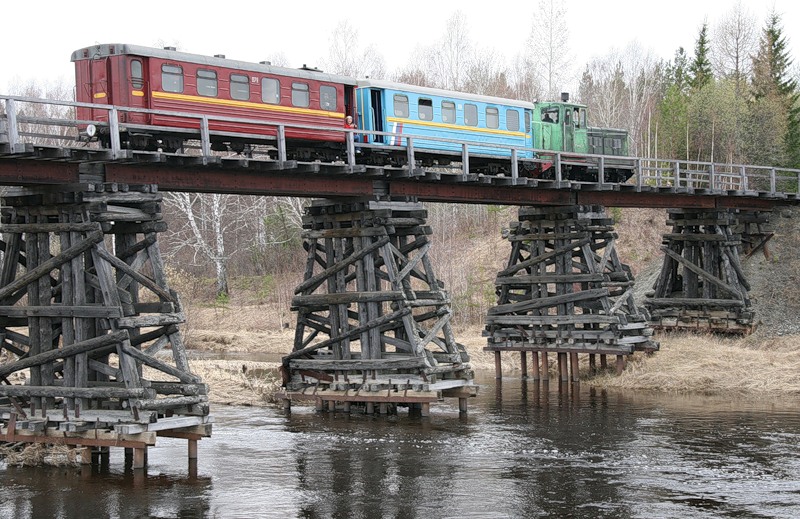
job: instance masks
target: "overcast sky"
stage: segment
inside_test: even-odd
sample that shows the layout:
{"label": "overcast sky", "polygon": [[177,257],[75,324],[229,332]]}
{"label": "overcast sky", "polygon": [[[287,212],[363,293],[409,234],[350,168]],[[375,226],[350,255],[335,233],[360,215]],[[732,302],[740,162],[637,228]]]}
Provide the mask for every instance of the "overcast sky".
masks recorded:
{"label": "overcast sky", "polygon": [[[416,47],[430,45],[440,39],[449,18],[458,10],[464,14],[472,41],[482,48],[493,48],[510,61],[522,49],[536,18],[537,0],[481,2],[461,2],[406,0],[382,4],[375,2],[269,1],[191,2],[159,1],[83,3],[47,0],[30,2],[7,0],[1,9],[6,50],[0,56],[0,93],[7,93],[13,85],[31,81],[72,84],[75,79],[70,57],[73,50],[97,43],[128,43],[149,46],[175,45],[182,51],[208,55],[223,53],[229,58],[258,62],[282,52],[291,66],[320,65],[333,27],[346,18],[357,28],[362,47],[372,43],[383,56],[389,72],[403,67]],[[571,52],[580,68],[593,57],[604,56],[633,42],[668,61],[680,45],[691,55],[699,29],[706,19],[711,26],[731,10],[737,0],[565,0],[568,10]],[[766,16],[773,8],[781,15],[784,30],[796,61],[800,61],[800,2],[796,0],[741,0],[743,7],[753,14],[753,23],[760,32]]]}

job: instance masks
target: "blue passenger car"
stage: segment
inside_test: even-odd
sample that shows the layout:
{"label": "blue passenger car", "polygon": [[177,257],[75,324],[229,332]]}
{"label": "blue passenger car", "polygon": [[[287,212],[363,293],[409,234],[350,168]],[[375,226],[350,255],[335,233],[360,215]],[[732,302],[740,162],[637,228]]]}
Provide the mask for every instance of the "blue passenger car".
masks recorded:
{"label": "blue passenger car", "polygon": [[[489,157],[510,157],[512,147],[518,148],[518,158],[532,158],[533,137],[531,121],[534,105],[528,102],[373,80],[359,80],[357,87],[357,106],[359,127],[365,130],[413,136],[414,148],[418,156],[424,157],[426,152],[435,157],[437,163],[447,162],[448,155],[459,161],[463,146],[459,143],[424,138],[431,137],[469,143],[469,153]],[[405,146],[405,139],[394,135],[363,134],[360,139],[371,153],[390,157],[395,146]]]}

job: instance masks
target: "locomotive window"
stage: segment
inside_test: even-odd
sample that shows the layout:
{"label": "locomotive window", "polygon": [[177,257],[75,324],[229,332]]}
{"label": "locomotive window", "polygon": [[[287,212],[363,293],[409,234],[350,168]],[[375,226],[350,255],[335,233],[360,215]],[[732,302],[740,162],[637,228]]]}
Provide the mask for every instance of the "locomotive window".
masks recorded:
{"label": "locomotive window", "polygon": [[394,116],[399,117],[407,118],[409,115],[409,101],[407,96],[403,95],[395,94],[393,98],[394,104]]}
{"label": "locomotive window", "polygon": [[418,116],[420,120],[427,120],[429,121],[433,119],[433,104],[431,99],[419,99],[418,104]]}
{"label": "locomotive window", "polygon": [[524,113],[525,133],[529,133],[531,129],[531,114],[529,111],[525,111]]}
{"label": "locomotive window", "polygon": [[472,104],[464,104],[464,124],[471,126],[478,126],[478,109],[476,105]]}
{"label": "locomotive window", "polygon": [[486,110],[486,128],[499,128],[499,111],[497,108],[487,107]]}
{"label": "locomotive window", "polygon": [[278,80],[273,78],[262,78],[262,101],[271,104],[280,104],[280,84]]}
{"label": "locomotive window", "polygon": [[442,107],[441,105],[442,113],[442,123],[456,123],[456,112],[455,103],[448,101],[442,101]]}
{"label": "locomotive window", "polygon": [[182,93],[184,88],[182,70],[181,66],[171,65],[166,65],[162,65],[162,89],[167,92]]}
{"label": "locomotive window", "polygon": [[298,107],[308,107],[310,103],[309,87],[308,84],[302,83],[292,83],[292,105]]}
{"label": "locomotive window", "polygon": [[247,75],[237,74],[230,74],[230,91],[232,99],[241,100],[249,100],[250,93],[249,90],[249,79]]}
{"label": "locomotive window", "polygon": [[320,88],[320,108],[324,110],[335,110],[337,105],[337,95],[336,88],[331,86],[322,85]]}
{"label": "locomotive window", "polygon": [[506,109],[506,122],[507,130],[512,131],[517,131],[520,129],[519,112],[515,110],[511,109]]}
{"label": "locomotive window", "polygon": [[210,97],[216,97],[218,92],[217,75],[215,71],[205,70],[197,70],[197,91],[198,95]]}
{"label": "locomotive window", "polygon": [[557,107],[553,108],[547,109],[542,112],[542,122],[557,123],[558,121],[559,109]]}
{"label": "locomotive window", "polygon": [[131,72],[130,76],[131,78],[131,86],[136,89],[140,89],[143,88],[143,75],[142,62],[139,60],[132,60],[130,64]]}

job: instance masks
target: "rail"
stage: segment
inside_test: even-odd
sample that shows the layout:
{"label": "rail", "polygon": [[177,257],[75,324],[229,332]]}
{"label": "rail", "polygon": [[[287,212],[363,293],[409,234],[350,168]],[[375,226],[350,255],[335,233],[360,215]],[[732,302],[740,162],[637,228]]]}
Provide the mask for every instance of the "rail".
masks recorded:
{"label": "rail", "polygon": [[[251,119],[207,115],[5,95],[0,95],[4,111],[0,111],[0,143],[11,153],[21,153],[30,145],[52,145],[57,142],[66,147],[89,147],[109,150],[112,161],[127,156],[119,137],[121,128],[141,130],[162,130],[166,128],[124,123],[121,113],[138,113],[174,117],[193,122],[190,128],[168,128],[172,132],[185,133],[186,139],[198,143],[186,148],[185,154],[199,156],[206,165],[214,154],[211,145],[213,138],[244,137],[259,141],[282,162],[287,161],[288,155],[286,136],[287,129],[342,132],[346,152],[341,161],[353,172],[359,167],[360,151],[380,147],[398,150],[403,153],[410,168],[415,168],[421,155],[434,152],[451,158],[461,174],[469,174],[471,162],[493,160],[508,167],[500,175],[511,177],[513,184],[524,173],[526,165],[545,164],[552,167],[554,181],[563,183],[562,166],[577,165],[587,166],[597,172],[597,180],[569,180],[574,183],[598,185],[616,184],[607,180],[610,171],[627,170],[632,173],[627,183],[638,187],[665,188],[691,193],[701,193],[707,191],[759,195],[777,198],[798,194],[800,183],[800,169],[681,160],[581,154],[434,137],[355,129],[272,123]],[[102,148],[99,142],[82,142],[78,129],[91,124],[108,130],[109,138],[108,148]],[[236,133],[212,130],[213,123],[239,123],[264,128],[263,133]],[[107,121],[76,119],[75,109],[80,107],[108,111]],[[372,135],[390,138],[399,145],[366,144],[358,141],[360,135]],[[461,151],[430,150],[432,143]]]}

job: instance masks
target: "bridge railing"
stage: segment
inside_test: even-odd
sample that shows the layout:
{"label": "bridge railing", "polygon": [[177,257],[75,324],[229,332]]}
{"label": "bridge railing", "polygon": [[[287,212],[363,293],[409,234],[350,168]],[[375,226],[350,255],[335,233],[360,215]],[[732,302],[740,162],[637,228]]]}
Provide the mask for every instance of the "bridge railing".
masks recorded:
{"label": "bridge railing", "polygon": [[642,158],[641,163],[641,177],[644,184],[657,187],[683,188],[690,192],[704,190],[764,193],[774,196],[785,194],[797,194],[800,183],[800,170],[796,169],[737,164],[728,164],[697,161],[650,159]]}
{"label": "bridge railing", "polygon": [[[800,183],[800,170],[784,168],[694,161],[579,154],[429,136],[420,136],[367,130],[273,123],[244,118],[208,115],[16,96],[0,95],[0,144],[7,144],[11,150],[24,150],[26,144],[90,148],[100,149],[100,143],[83,141],[78,130],[91,124],[108,132],[111,158],[121,158],[127,156],[119,137],[121,128],[143,131],[163,130],[167,128],[127,123],[122,114],[149,114],[189,121],[188,128],[168,128],[170,132],[183,134],[197,144],[187,147],[186,154],[200,155],[206,163],[216,154],[212,150],[212,140],[246,136],[262,143],[281,161],[287,161],[286,130],[309,130],[342,133],[345,150],[342,162],[354,170],[359,163],[361,153],[368,148],[391,148],[405,155],[406,162],[414,167],[422,154],[431,152],[431,147],[448,149],[438,153],[450,156],[462,173],[468,173],[472,162],[479,161],[484,165],[494,160],[502,167],[499,174],[511,177],[513,184],[533,166],[553,172],[546,177],[561,183],[563,166],[587,167],[596,172],[596,180],[569,180],[585,184],[613,184],[610,173],[622,170],[631,171],[629,183],[639,187],[666,188],[698,192],[706,191],[723,192],[761,193],[779,197],[788,194],[797,194]],[[249,134],[213,130],[221,123],[245,124],[252,128],[265,128]],[[76,115],[78,107],[109,112],[105,120],[79,120]],[[364,135],[379,136],[396,145],[360,143]]]}

